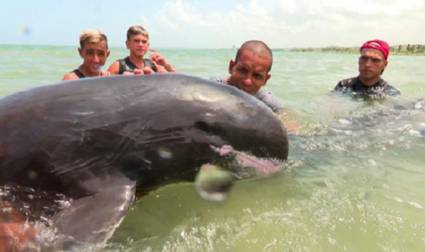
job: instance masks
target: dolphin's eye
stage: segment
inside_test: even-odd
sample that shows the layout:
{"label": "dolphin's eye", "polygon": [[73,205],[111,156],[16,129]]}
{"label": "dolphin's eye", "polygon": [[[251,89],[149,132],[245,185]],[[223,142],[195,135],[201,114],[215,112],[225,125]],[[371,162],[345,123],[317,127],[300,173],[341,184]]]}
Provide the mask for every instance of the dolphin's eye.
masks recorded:
{"label": "dolphin's eye", "polygon": [[215,124],[210,124],[207,122],[201,121],[199,121],[194,123],[194,128],[199,130],[210,135],[220,136],[223,137],[227,136],[227,132],[225,131],[219,126]]}
{"label": "dolphin's eye", "polygon": [[211,130],[209,125],[205,122],[199,121],[201,122],[196,122],[194,125],[194,127],[201,130],[202,131],[206,132],[210,132]]}

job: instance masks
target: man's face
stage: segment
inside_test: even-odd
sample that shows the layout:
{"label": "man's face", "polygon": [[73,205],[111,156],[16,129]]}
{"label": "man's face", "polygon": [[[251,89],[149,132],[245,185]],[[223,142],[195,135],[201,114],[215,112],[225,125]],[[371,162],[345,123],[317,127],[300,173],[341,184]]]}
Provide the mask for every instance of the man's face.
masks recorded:
{"label": "man's face", "polygon": [[383,54],[379,50],[367,48],[361,51],[361,55],[358,62],[359,66],[359,72],[361,81],[362,80],[373,80],[379,78],[380,75],[387,65],[387,60],[385,59]]}
{"label": "man's face", "polygon": [[271,59],[258,54],[248,49],[244,49],[240,54],[236,62],[231,60],[229,64],[229,70],[230,76],[227,83],[251,94],[254,95],[259,91],[261,87],[265,85],[267,81],[270,77],[269,71],[271,64]]}
{"label": "man's face", "polygon": [[149,41],[147,37],[141,34],[136,35],[132,36],[131,36],[129,40],[126,41],[126,45],[127,47],[133,55],[140,57],[142,57],[145,55],[149,48]]}
{"label": "man's face", "polygon": [[88,70],[93,73],[96,73],[100,71],[102,66],[104,65],[110,52],[109,51],[104,41],[97,43],[91,43],[87,44],[81,49],[79,49],[80,56],[83,58],[83,64],[87,70]]}

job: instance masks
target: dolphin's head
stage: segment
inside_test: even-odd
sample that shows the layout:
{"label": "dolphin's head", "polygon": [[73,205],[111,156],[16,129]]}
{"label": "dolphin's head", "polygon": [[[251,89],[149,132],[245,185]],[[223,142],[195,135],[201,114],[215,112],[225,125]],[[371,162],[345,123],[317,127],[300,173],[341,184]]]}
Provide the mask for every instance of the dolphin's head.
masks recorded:
{"label": "dolphin's head", "polygon": [[145,116],[144,132],[149,135],[149,139],[143,138],[145,144],[149,141],[150,150],[155,150],[157,157],[151,157],[150,162],[156,161],[169,165],[173,170],[177,166],[191,166],[195,164],[198,168],[205,163],[229,163],[255,167],[256,173],[265,174],[271,173],[286,160],[288,153],[288,145],[286,131],[279,120],[269,108],[256,98],[233,87],[198,78],[175,74],[171,75],[156,75],[143,80],[145,85],[156,86],[150,90],[150,94],[145,93],[143,99],[144,109],[149,106],[149,115]]}
{"label": "dolphin's head", "polygon": [[253,96],[231,86],[198,80],[200,81],[191,86],[184,86],[180,95],[180,99],[188,104],[183,106],[193,106],[193,110],[188,116],[192,125],[191,131],[195,133],[191,138],[201,142],[205,140],[212,146],[220,149],[224,146],[230,146],[235,150],[251,154],[260,158],[270,158],[286,160],[288,152],[287,139],[286,131],[280,121],[270,109],[263,103]]}

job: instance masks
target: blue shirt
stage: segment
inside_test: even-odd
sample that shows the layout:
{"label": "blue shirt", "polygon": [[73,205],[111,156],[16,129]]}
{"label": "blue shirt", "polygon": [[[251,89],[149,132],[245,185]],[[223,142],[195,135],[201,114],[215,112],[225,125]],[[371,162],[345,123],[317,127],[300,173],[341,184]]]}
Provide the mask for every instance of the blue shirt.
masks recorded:
{"label": "blue shirt", "polygon": [[[276,113],[282,113],[284,108],[278,98],[276,97],[270,92],[263,89],[260,89],[254,96],[268,106],[272,111]],[[223,84],[228,84],[225,79],[226,78],[212,78],[212,80],[218,83]]]}

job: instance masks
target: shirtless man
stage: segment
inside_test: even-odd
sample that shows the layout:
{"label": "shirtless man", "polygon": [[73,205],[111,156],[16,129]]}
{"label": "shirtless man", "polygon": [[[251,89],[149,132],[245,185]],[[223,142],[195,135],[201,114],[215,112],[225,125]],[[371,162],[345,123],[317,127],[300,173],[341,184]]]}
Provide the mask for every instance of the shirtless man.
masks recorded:
{"label": "shirtless man", "polygon": [[128,28],[127,34],[126,47],[130,50],[130,55],[123,59],[118,60],[112,63],[108,70],[112,75],[119,74],[150,74],[154,72],[175,72],[174,67],[167,62],[163,56],[156,52],[151,50],[151,58],[149,59],[145,58],[145,54],[149,51],[149,34],[142,26],[134,25]]}
{"label": "shirtless man", "polygon": [[109,73],[101,71],[101,68],[105,63],[110,53],[108,46],[107,39],[106,35],[98,30],[87,30],[80,34],[80,48],[78,48],[78,52],[83,59],[83,63],[76,69],[71,72],[67,73],[63,76],[63,80],[73,80],[87,77],[104,76],[109,75]]}

